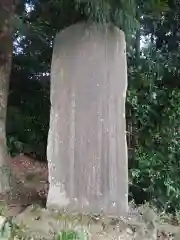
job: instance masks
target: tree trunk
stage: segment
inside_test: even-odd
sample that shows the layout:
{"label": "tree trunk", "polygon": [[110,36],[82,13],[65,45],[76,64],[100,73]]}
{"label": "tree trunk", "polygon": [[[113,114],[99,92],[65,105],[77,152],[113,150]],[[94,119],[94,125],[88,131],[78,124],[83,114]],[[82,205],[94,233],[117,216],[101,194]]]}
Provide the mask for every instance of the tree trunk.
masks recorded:
{"label": "tree trunk", "polygon": [[136,33],[135,48],[135,52],[136,60],[137,66],[139,64],[140,52],[140,33],[141,35],[139,28]]}
{"label": "tree trunk", "polygon": [[12,19],[14,11],[14,9],[13,0],[0,0],[0,193],[2,194],[8,191],[10,187],[9,181],[10,177],[10,170],[8,166],[7,157],[6,132],[6,119],[7,103],[9,84],[10,73],[11,69],[12,55]]}
{"label": "tree trunk", "polygon": [[0,192],[1,198],[3,197],[8,207],[8,215],[16,214],[27,205],[31,204],[38,201],[39,195],[31,193],[30,189],[24,187],[24,183],[20,182],[15,176],[12,171],[10,164],[11,159],[8,155],[6,141],[6,123],[7,101],[8,97],[9,83],[11,68],[12,60],[13,40],[12,36],[13,32],[12,26],[12,22],[14,14],[15,6],[14,0],[0,0]]}

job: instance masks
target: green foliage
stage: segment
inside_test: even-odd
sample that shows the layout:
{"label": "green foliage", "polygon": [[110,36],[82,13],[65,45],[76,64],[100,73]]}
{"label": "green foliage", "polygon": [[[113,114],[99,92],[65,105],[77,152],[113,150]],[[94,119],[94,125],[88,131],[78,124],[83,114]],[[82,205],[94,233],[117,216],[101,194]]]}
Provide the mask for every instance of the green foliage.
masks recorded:
{"label": "green foliage", "polygon": [[[0,240],[7,240],[22,239],[22,237],[18,238],[20,237],[17,236],[22,235],[22,233],[19,227],[14,223],[13,224],[12,217],[8,217],[6,218],[2,216],[0,216],[3,220],[3,222],[1,222],[0,231]],[[23,239],[25,239],[24,237]]]}
{"label": "green foliage", "polygon": [[1,225],[0,234],[0,240],[8,240],[10,238],[11,234],[11,228],[9,222],[4,222],[2,227]]}
{"label": "green foliage", "polygon": [[[133,121],[137,130],[135,132],[136,136],[136,146],[133,146],[134,154],[131,160],[133,164],[131,163],[130,175],[131,189],[133,196],[139,204],[144,201],[150,201],[157,206],[167,211],[175,211],[175,208],[180,209],[179,201],[180,193],[179,183],[180,178],[178,177],[180,174],[179,161],[180,151],[179,134],[180,102],[179,104],[180,94],[179,89],[173,88],[168,88],[165,83],[166,69],[163,67],[168,63],[168,70],[169,72],[173,71],[174,66],[171,65],[171,58],[169,58],[167,63],[167,54],[156,50],[154,47],[149,47],[144,53],[146,57],[141,57],[139,61],[139,69],[132,69],[131,75],[131,81],[136,82],[132,89],[129,90],[127,101],[128,105],[127,105],[131,112],[131,117],[130,121]],[[141,199],[137,197],[141,195]]]}
{"label": "green foliage", "polygon": [[87,240],[87,233],[86,233],[82,231],[80,232],[81,231],[69,230],[64,230],[60,232],[59,232],[56,237],[56,240]]}
{"label": "green foliage", "polygon": [[136,18],[136,2],[133,0],[125,0],[127,1],[121,0],[90,0],[76,0],[77,4],[77,8],[82,8],[89,21],[95,21],[103,23],[110,22],[114,24],[121,29],[125,31],[128,41],[132,39],[132,34],[139,26],[138,22]]}

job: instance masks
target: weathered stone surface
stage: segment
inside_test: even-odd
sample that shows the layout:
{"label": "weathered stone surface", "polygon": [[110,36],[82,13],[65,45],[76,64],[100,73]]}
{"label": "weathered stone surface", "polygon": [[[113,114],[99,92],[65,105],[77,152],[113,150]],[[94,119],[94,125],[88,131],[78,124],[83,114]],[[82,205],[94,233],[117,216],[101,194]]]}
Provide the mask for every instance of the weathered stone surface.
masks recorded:
{"label": "weathered stone surface", "polygon": [[107,214],[119,215],[126,214],[128,207],[128,176],[125,115],[125,102],[127,83],[126,51],[125,40],[123,32],[112,26],[105,26],[92,24],[80,23],[69,27],[57,35],[54,46],[51,70],[51,106],[50,127],[49,131],[47,153],[49,172],[49,184],[50,182],[47,204],[48,208],[64,209],[72,211],[100,213],[102,211]]}

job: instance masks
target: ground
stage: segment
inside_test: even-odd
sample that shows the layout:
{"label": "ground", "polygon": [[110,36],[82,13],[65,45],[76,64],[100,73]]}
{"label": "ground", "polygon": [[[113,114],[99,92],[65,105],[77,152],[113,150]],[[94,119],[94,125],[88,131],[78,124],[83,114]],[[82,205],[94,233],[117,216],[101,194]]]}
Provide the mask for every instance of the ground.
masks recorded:
{"label": "ground", "polygon": [[11,164],[12,171],[16,177],[18,179],[22,182],[24,183],[25,188],[31,188],[35,191],[39,193],[41,197],[46,197],[48,189],[48,168],[47,163],[41,162],[40,162],[29,157],[24,155],[18,155],[20,156],[13,157],[10,162]]}
{"label": "ground", "polygon": [[[9,164],[11,168],[13,174],[18,181],[19,183],[20,188],[21,196],[18,201],[19,202],[13,202],[9,201],[8,203],[9,207],[9,214],[11,215],[15,215],[28,205],[37,203],[42,202],[42,204],[45,204],[47,196],[48,190],[48,170],[47,163],[39,162],[27,156],[23,155],[19,155],[17,156],[9,159]],[[4,196],[1,196],[2,201],[4,200]]]}
{"label": "ground", "polygon": [[[153,218],[151,214],[147,216],[147,212],[151,212],[151,208],[144,212],[144,216],[146,216],[146,220],[142,216],[142,218],[137,216],[134,218],[114,218],[107,216],[83,215],[77,214],[73,214],[61,213],[49,211],[38,206],[30,206],[24,210],[24,211],[13,218],[13,222],[15,226],[15,230],[13,234],[17,237],[10,239],[23,240],[27,239],[40,240],[40,239],[47,240],[68,240],[72,239],[87,240],[152,240],[180,240],[180,230],[179,226],[173,226],[166,223],[159,223],[157,219]],[[79,238],[66,237],[62,237],[62,232],[70,235],[72,231],[77,233],[82,236]],[[61,235],[58,239],[57,235]]]}

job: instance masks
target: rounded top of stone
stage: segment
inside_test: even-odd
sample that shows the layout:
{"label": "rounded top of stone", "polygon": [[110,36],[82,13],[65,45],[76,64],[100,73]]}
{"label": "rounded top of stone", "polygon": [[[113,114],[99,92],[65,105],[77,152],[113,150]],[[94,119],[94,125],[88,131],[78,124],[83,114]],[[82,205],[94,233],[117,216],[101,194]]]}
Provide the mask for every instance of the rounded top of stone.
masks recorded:
{"label": "rounded top of stone", "polygon": [[88,36],[96,34],[102,35],[102,37],[107,36],[107,34],[110,38],[110,36],[115,37],[120,39],[120,40],[125,42],[125,37],[124,32],[114,25],[110,23],[105,23],[87,22],[78,22],[78,23],[71,25],[67,27],[61,31],[57,33],[55,41],[58,41],[61,36],[61,39],[63,35],[66,35],[71,34],[72,37],[73,32],[74,32],[76,36]]}

